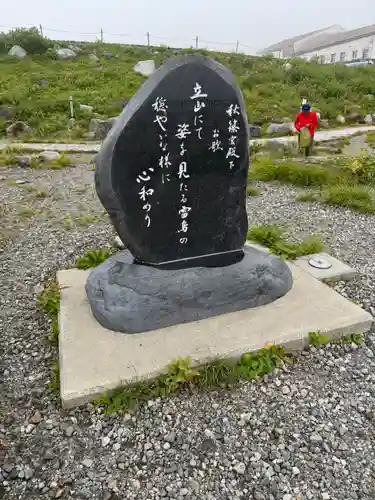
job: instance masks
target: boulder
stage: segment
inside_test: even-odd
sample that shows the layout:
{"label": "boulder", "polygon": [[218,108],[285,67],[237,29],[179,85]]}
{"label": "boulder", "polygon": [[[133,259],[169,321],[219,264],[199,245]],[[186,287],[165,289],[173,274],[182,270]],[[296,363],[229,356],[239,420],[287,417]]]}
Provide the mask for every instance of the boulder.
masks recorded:
{"label": "boulder", "polygon": [[146,60],[144,61],[140,61],[133,67],[134,71],[142,75],[147,77],[154,73],[156,69],[154,60]]}
{"label": "boulder", "polygon": [[115,123],[117,119],[117,117],[113,117],[106,120],[102,119],[91,119],[89,126],[89,133],[92,133],[95,139],[104,139],[112,128]]}
{"label": "boulder", "polygon": [[67,48],[61,48],[63,49],[59,49],[56,51],[56,55],[57,59],[64,60],[69,60],[74,59],[77,57],[77,53],[71,49]]}
{"label": "boulder", "polygon": [[103,55],[106,60],[107,58],[107,60],[112,58],[115,56],[111,53],[107,52],[106,51]]}
{"label": "boulder", "polygon": [[365,123],[367,124],[371,124],[373,123],[373,119],[371,114],[368,114],[364,119]]}
{"label": "boulder", "polygon": [[93,111],[93,107],[89,105],[84,104],[80,104],[79,107],[81,111],[86,111],[84,112],[92,113]]}
{"label": "boulder", "polygon": [[364,120],[363,116],[362,115],[359,111],[354,110],[347,114],[346,118],[346,122],[353,123],[363,122]]}
{"label": "boulder", "polygon": [[58,159],[60,157],[60,153],[56,151],[43,151],[38,155],[40,159],[44,161],[45,162],[51,162]]}
{"label": "boulder", "polygon": [[258,126],[251,124],[249,124],[249,134],[250,138],[260,138],[261,136],[261,128]]}
{"label": "boulder", "polygon": [[8,55],[10,56],[19,59],[23,59],[26,57],[27,53],[22,47],[18,45],[15,45],[9,50]]}
{"label": "boulder", "polygon": [[89,54],[88,58],[89,58],[90,61],[95,62],[99,62],[99,58],[94,54]]}
{"label": "boulder", "polygon": [[336,119],[337,123],[342,124],[342,125],[346,123],[346,122],[345,118],[341,115],[338,115]]}
{"label": "boulder", "polygon": [[293,133],[295,129],[294,124],[291,122],[284,122],[286,123],[278,124],[274,123],[270,124],[267,130],[267,135],[286,134]]}
{"label": "boulder", "polygon": [[320,127],[323,128],[328,129],[329,127],[329,121],[326,119],[320,119],[319,124]]}
{"label": "boulder", "polygon": [[26,122],[18,121],[14,123],[7,127],[6,132],[7,136],[12,137],[17,137],[22,134],[31,133],[31,129]]}

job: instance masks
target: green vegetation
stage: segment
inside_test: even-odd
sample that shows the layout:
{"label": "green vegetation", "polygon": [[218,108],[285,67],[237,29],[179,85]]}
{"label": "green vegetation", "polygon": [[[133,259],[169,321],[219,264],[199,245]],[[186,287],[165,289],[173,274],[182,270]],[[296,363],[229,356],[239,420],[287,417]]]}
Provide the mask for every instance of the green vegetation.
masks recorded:
{"label": "green vegetation", "polygon": [[375,131],[371,131],[367,133],[366,137],[366,141],[370,147],[374,148],[375,150]]}
{"label": "green vegetation", "polygon": [[249,168],[248,176],[250,180],[269,181],[277,181],[298,186],[321,186],[333,182],[337,174],[328,170],[321,165],[306,165],[298,162],[284,161],[278,161],[271,157],[261,156],[263,157],[256,158]]}
{"label": "green vegetation", "polygon": [[[43,291],[37,299],[37,304],[40,309],[49,316],[51,323],[49,339],[52,344],[56,347],[58,346],[59,327],[58,324],[58,316],[60,308],[60,289],[56,280],[52,280],[46,284]],[[49,394],[54,395],[58,394],[60,385],[60,374],[58,358],[52,365],[50,379],[46,392]]]}
{"label": "green vegetation", "polygon": [[247,186],[246,191],[247,196],[252,197],[254,197],[260,195],[262,191],[260,188],[255,187],[251,186]]}
{"label": "green vegetation", "polygon": [[284,236],[282,229],[275,225],[266,225],[262,226],[253,226],[248,232],[247,239],[266,247],[274,254],[289,260],[294,260],[298,257],[315,253],[322,251],[324,246],[321,240],[315,236],[311,236],[299,243],[289,242]]}
{"label": "green vegetation", "polygon": [[106,414],[134,408],[141,403],[150,399],[178,394],[185,390],[194,388],[202,390],[219,389],[237,383],[242,380],[246,381],[261,377],[286,363],[293,361],[291,356],[285,352],[285,348],[272,345],[264,348],[255,353],[246,353],[236,362],[220,361],[200,367],[192,367],[190,358],[178,359],[171,364],[167,372],[148,383],[139,383],[124,389],[114,391],[99,399],[94,403],[104,407]]}
{"label": "green vegetation", "polygon": [[321,197],[322,201],[330,205],[346,207],[358,212],[371,213],[375,213],[375,202],[373,192],[369,187],[361,185],[340,184],[332,186],[328,186],[322,190]]}
{"label": "green vegetation", "polygon": [[356,211],[365,212],[375,212],[375,157],[370,155],[363,155],[358,157],[337,159],[336,161],[331,160],[317,164],[313,163],[309,164],[288,160],[276,160],[270,157],[260,157],[255,159],[249,170],[249,179],[265,181],[276,181],[301,187],[317,188],[317,192],[311,191],[299,194],[295,200],[304,202],[309,201],[319,201],[330,205],[346,207]]}
{"label": "green vegetation", "polygon": [[38,296],[37,303],[38,307],[46,313],[50,317],[51,321],[51,326],[50,339],[53,344],[57,344],[58,338],[58,316],[60,304],[60,290],[58,285],[56,281],[52,281],[44,287],[43,292]]}
{"label": "green vegetation", "polygon": [[51,168],[54,169],[60,169],[65,167],[72,166],[72,162],[67,156],[62,153],[56,160],[52,160],[51,164]]}
{"label": "green vegetation", "polygon": [[[90,113],[81,110],[79,104],[93,105],[94,113],[104,117],[115,116],[121,111],[124,100],[130,99],[145,79],[133,71],[133,67],[139,60],[153,58],[158,66],[167,59],[179,53],[189,53],[193,50],[179,50],[162,47],[152,48],[96,43],[75,43],[82,51],[81,55],[74,61],[59,61],[55,59],[53,47],[55,42],[42,37],[34,30],[15,30],[6,35],[0,33],[0,53],[5,53],[15,42],[25,48],[31,56],[21,61],[13,60],[6,56],[0,61],[0,105],[11,106],[14,110],[14,118],[27,122],[33,129],[33,137],[46,138],[62,131],[73,138],[79,138],[88,128]],[[242,54],[206,52],[202,50],[197,52],[210,55],[233,71],[243,92],[250,122],[262,125],[286,117],[293,117],[298,110],[302,98],[308,96],[310,100],[321,112],[324,118],[334,120],[338,114],[346,115],[355,106],[359,106],[363,115],[374,111],[371,96],[375,87],[375,67],[358,68],[346,67],[342,64],[328,65],[292,59],[290,71],[284,71],[285,62],[271,57],[253,57]],[[68,99],[72,95],[75,108],[75,123],[67,133],[70,115]],[[98,64],[87,59],[89,53],[94,53],[101,59]],[[103,58],[106,51],[116,56],[110,59]],[[5,129],[0,124],[0,131]]]}
{"label": "green vegetation", "polygon": [[103,249],[93,250],[86,250],[82,257],[77,258],[76,263],[76,267],[79,269],[89,269],[97,266],[103,262],[107,259],[113,254],[113,249],[104,248]]}
{"label": "green vegetation", "polygon": [[318,348],[330,342],[328,337],[323,335],[320,331],[316,331],[318,332],[309,332],[308,336],[310,344],[317,348]]}

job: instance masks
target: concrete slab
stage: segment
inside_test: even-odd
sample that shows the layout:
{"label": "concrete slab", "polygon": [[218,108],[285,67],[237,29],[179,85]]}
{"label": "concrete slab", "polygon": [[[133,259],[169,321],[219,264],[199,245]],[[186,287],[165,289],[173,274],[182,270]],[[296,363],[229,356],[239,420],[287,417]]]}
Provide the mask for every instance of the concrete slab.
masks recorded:
{"label": "concrete slab", "polygon": [[[317,279],[323,281],[335,282],[353,279],[357,275],[357,271],[346,264],[326,253],[322,252],[322,253],[305,256],[299,258],[294,261],[295,265],[307,272]],[[314,257],[318,257],[319,256],[331,264],[331,268],[325,269],[315,268],[309,264],[309,260]]]}
{"label": "concrete slab", "polygon": [[70,408],[90,401],[114,388],[154,377],[165,371],[168,365],[179,357],[191,356],[192,362],[197,365],[223,358],[237,358],[244,352],[255,351],[270,343],[285,345],[289,349],[299,349],[308,343],[308,332],[319,330],[331,338],[350,333],[362,333],[369,330],[373,320],[372,316],[328,287],[294,264],[290,264],[294,278],[294,286],[287,295],[269,305],[141,334],[127,335],[106,330],[93,318],[86,296],[84,287],[89,271],[71,270],[59,271],[57,276],[61,291],[61,301],[59,319],[59,343],[61,398],[63,407]]}

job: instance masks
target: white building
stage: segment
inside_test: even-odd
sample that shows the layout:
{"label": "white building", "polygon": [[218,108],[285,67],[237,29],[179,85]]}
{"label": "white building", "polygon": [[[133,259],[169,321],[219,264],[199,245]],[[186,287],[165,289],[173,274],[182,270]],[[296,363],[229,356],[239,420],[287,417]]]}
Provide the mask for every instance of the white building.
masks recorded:
{"label": "white building", "polygon": [[[372,25],[354,30],[346,31],[339,26],[334,26],[318,32],[310,33],[279,43],[264,50],[263,53],[272,53],[277,57],[285,58],[298,57],[308,60],[317,59],[322,63],[346,62],[375,59],[375,25]],[[275,48],[279,47],[284,44],[281,50],[281,55],[275,54]],[[289,41],[289,45],[285,44]]]}

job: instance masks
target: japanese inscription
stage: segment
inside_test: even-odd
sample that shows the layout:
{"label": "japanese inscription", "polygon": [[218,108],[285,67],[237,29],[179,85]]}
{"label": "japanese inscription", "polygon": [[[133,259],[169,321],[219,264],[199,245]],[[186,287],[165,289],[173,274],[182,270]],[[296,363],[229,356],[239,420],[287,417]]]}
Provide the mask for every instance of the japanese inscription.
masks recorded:
{"label": "japanese inscription", "polygon": [[246,196],[246,185],[248,162],[248,133],[246,112],[242,96],[230,71],[209,58],[196,55],[185,55],[167,63],[150,77],[121,114],[111,134],[111,141],[103,149],[102,158],[111,168],[110,175],[101,181],[114,187],[100,192],[104,200],[111,194],[115,202],[108,201],[109,213],[117,231],[138,261],[161,264],[204,255],[217,255],[242,248],[247,231]]}

